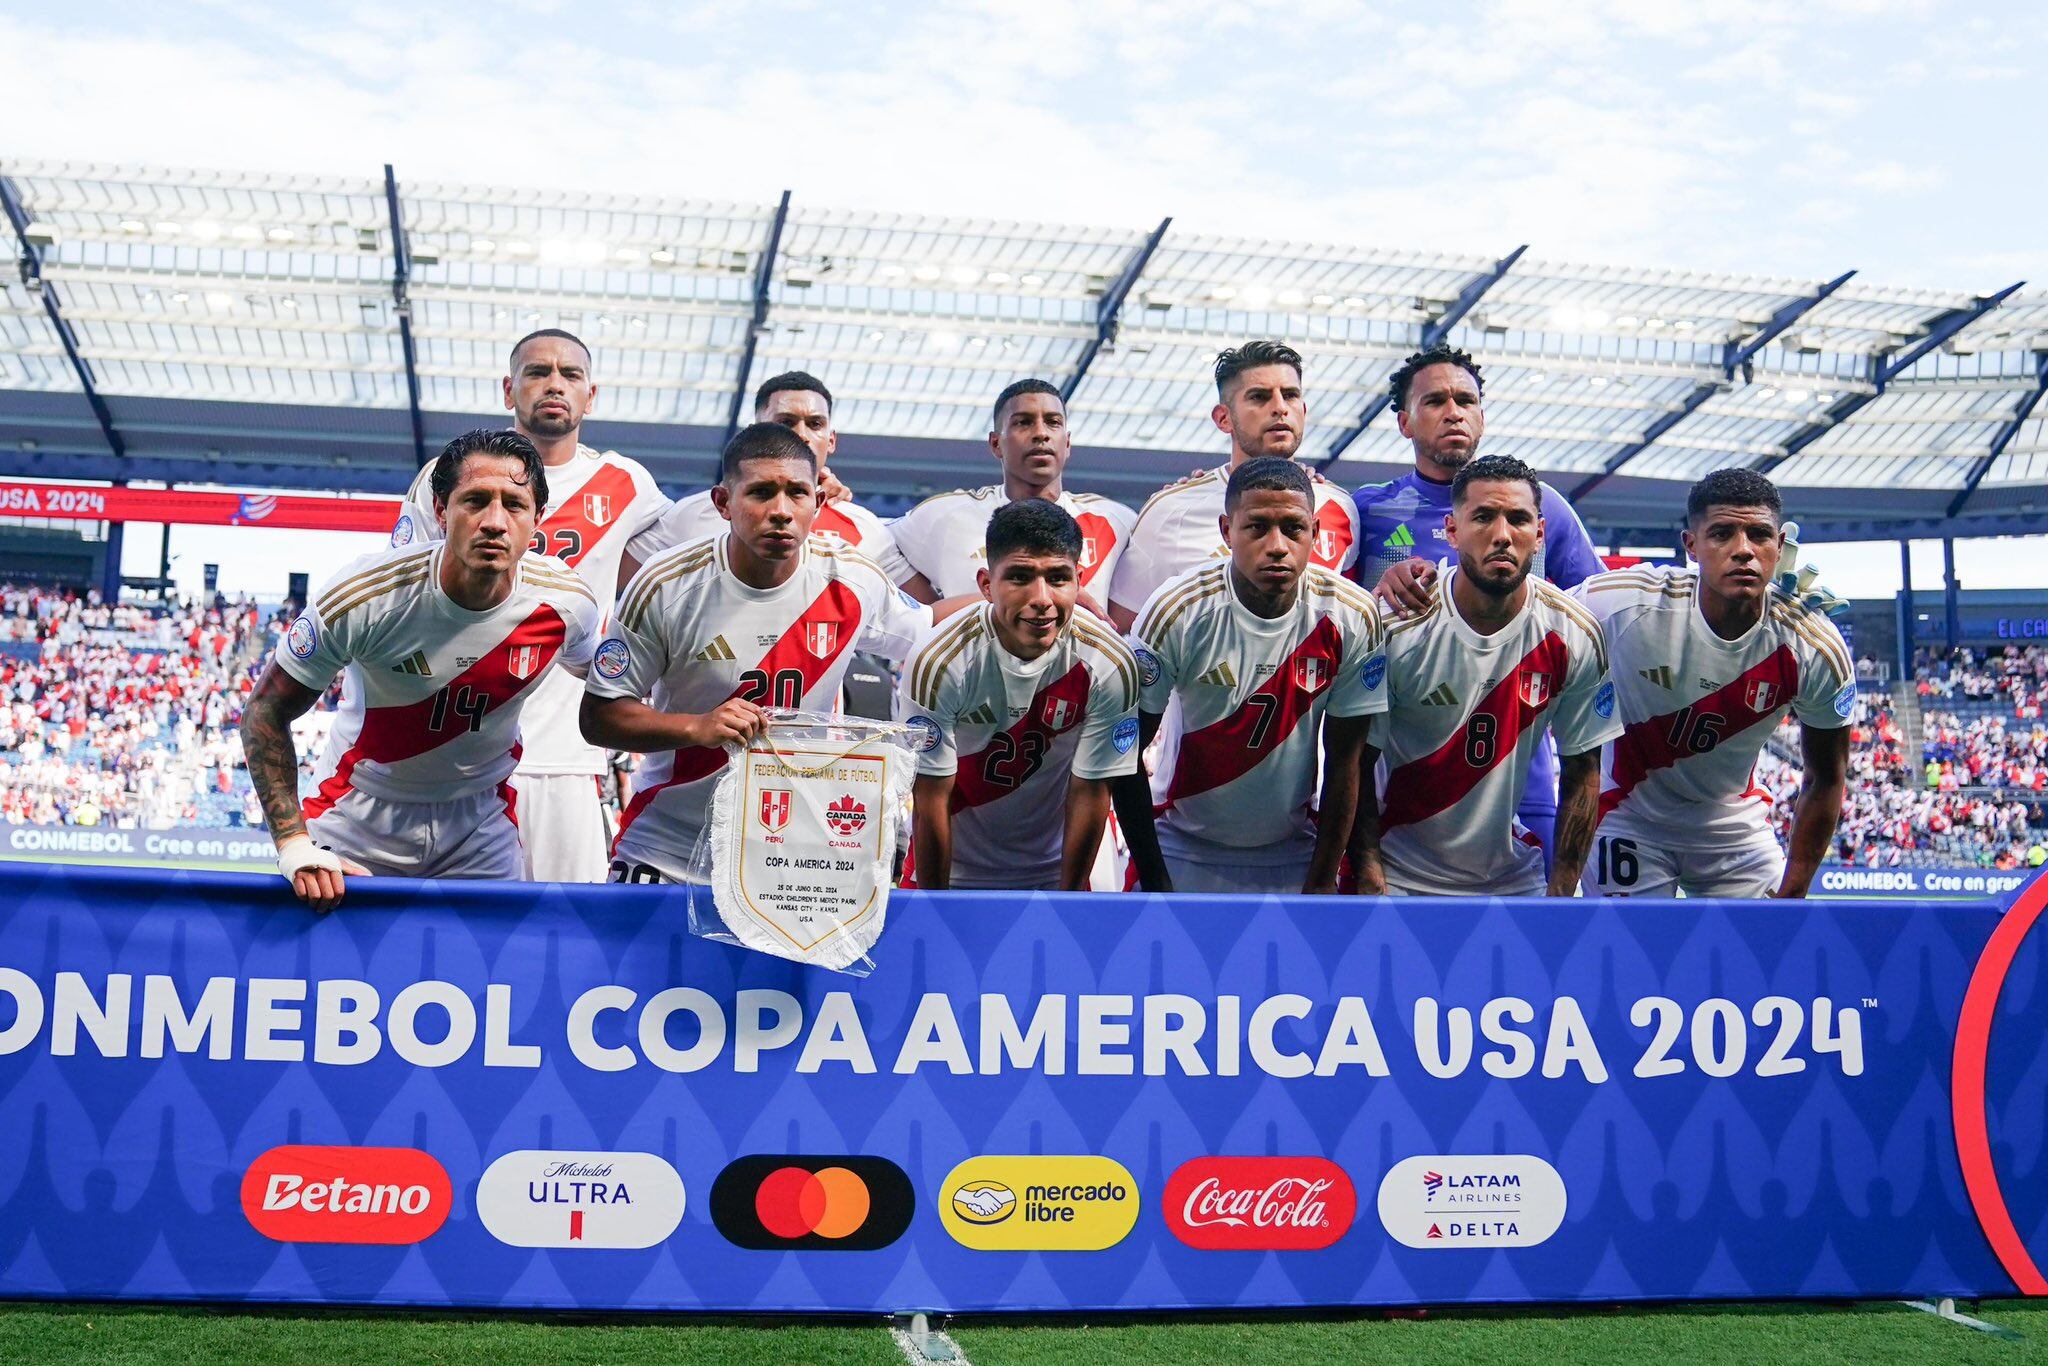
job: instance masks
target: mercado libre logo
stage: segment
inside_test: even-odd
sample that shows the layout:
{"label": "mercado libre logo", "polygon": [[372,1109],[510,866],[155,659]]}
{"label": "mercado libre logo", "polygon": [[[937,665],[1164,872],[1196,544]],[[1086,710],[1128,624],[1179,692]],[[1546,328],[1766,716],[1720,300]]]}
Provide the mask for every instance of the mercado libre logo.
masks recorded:
{"label": "mercado libre logo", "polygon": [[711,1220],[725,1238],[739,1247],[760,1250],[868,1251],[888,1247],[905,1233],[915,1212],[915,1193],[904,1170],[883,1158],[858,1155],[748,1155],[729,1164],[714,1181],[710,1197]]}
{"label": "mercado libre logo", "polygon": [[1338,1165],[1319,1157],[1212,1157],[1196,1157],[1183,1165],[1168,1179],[1162,1199],[1162,1214],[1175,1237],[1188,1246],[1212,1250],[1315,1250],[1331,1246],[1350,1229],[1356,1214],[1356,1191],[1348,1175]]}
{"label": "mercado libre logo", "polygon": [[349,1146],[284,1145],[264,1151],[246,1171],[239,1190],[244,1213],[257,1232],[277,1242],[400,1245],[419,1243],[440,1229],[452,1207],[452,1186],[447,1172],[435,1158],[417,1149]]}
{"label": "mercado libre logo", "polygon": [[1014,1156],[973,1157],[955,1167],[942,1184],[939,1214],[950,1236],[967,1247],[983,1250],[1101,1250],[1122,1241],[1136,1224],[1140,1203],[1136,1182],[1122,1164],[1100,1156]]}
{"label": "mercado libre logo", "polygon": [[497,1240],[510,1246],[544,1248],[646,1248],[661,1242],[674,1232],[684,1215],[685,1191],[679,1172],[664,1159],[652,1153],[517,1150],[495,1159],[479,1179],[475,1200],[482,1223]]}

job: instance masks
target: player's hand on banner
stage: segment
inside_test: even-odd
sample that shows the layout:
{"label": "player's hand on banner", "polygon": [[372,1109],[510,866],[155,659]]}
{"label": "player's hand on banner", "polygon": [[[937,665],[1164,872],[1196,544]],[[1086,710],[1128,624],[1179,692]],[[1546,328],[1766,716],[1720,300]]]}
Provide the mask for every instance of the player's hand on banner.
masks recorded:
{"label": "player's hand on banner", "polygon": [[1406,616],[1425,609],[1430,602],[1439,569],[1435,563],[1419,557],[1412,557],[1387,568],[1373,591],[1398,616]]}
{"label": "player's hand on banner", "polygon": [[685,727],[692,735],[690,743],[706,747],[721,746],[729,742],[744,744],[760,733],[766,725],[765,713],[754,702],[732,697],[713,710],[688,720]]}
{"label": "player's hand on banner", "polygon": [[820,465],[818,470],[819,492],[822,502],[850,501],[853,497],[853,492],[833,474],[828,467]]}
{"label": "player's hand on banner", "polygon": [[1781,528],[1781,542],[1783,551],[1774,585],[1787,596],[1809,609],[1833,618],[1840,617],[1849,610],[1849,604],[1825,586],[1818,583],[1818,567],[1811,564],[1800,566],[1801,551],[1798,522],[1786,521]]}
{"label": "player's hand on banner", "polygon": [[314,844],[308,835],[299,832],[280,843],[277,852],[280,871],[298,897],[316,912],[324,913],[335,909],[341,901],[345,887],[344,875],[370,877],[369,870],[352,860]]}

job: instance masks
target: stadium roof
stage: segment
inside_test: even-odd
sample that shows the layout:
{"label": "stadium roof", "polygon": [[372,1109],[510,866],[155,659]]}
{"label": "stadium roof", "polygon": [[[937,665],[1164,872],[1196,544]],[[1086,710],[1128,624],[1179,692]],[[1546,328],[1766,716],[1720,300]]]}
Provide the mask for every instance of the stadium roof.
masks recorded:
{"label": "stadium roof", "polygon": [[1677,518],[1675,483],[1732,462],[1830,497],[1795,500],[1813,537],[2030,532],[2048,509],[2048,292],[1889,289],[1857,279],[1786,280],[1552,263],[1504,242],[1501,258],[1205,236],[1173,225],[1066,227],[770,205],[296,176],[14,162],[0,167],[0,191],[20,249],[21,270],[0,276],[0,474],[393,490],[454,430],[503,418],[497,394],[508,342],[536,326],[567,326],[596,348],[601,440],[645,459],[676,489],[701,483],[751,384],[789,367],[814,370],[836,391],[845,476],[866,494],[906,496],[988,478],[987,403],[1009,379],[1036,374],[1067,387],[1079,443],[1072,482],[1130,500],[1221,455],[1208,372],[1217,349],[1252,336],[1280,336],[1304,350],[1313,424],[1303,454],[1347,485],[1384,477],[1409,463],[1383,395],[1400,357],[1440,336],[1479,355],[1486,373],[1489,450],[1520,454],[1575,497],[1596,531],[1665,533]]}

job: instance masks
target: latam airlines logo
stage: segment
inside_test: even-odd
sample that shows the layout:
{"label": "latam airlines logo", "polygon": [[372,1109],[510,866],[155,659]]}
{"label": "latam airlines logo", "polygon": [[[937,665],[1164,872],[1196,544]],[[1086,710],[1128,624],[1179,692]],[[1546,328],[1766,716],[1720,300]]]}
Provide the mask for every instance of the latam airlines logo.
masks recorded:
{"label": "latam airlines logo", "polygon": [[1183,1165],[1168,1180],[1163,1197],[1164,1218],[1177,1239],[1192,1247],[1211,1250],[1315,1250],[1331,1246],[1350,1229],[1356,1214],[1356,1191],[1347,1174],[1338,1165],[1320,1157],[1199,1157]]}
{"label": "latam airlines logo", "polygon": [[682,1220],[685,1201],[684,1184],[675,1168],[659,1156],[643,1152],[594,1152],[518,1150],[495,1159],[480,1178],[476,1194],[477,1211],[486,1229],[501,1243],[521,1247],[584,1248],[646,1248],[669,1238]]}
{"label": "latam airlines logo", "polygon": [[452,1207],[452,1186],[447,1172],[437,1160],[416,1148],[286,1145],[266,1150],[247,1168],[240,1190],[243,1212],[257,1232],[277,1242],[400,1245],[418,1243],[439,1230]]}
{"label": "latam airlines logo", "polygon": [[1527,1247],[1546,1242],[1561,1226],[1568,1204],[1563,1178],[1546,1160],[1532,1155],[1412,1156],[1395,1164],[1382,1179],[1377,1196],[1378,1214],[1388,1233],[1405,1246],[1417,1248],[1474,1247]]}

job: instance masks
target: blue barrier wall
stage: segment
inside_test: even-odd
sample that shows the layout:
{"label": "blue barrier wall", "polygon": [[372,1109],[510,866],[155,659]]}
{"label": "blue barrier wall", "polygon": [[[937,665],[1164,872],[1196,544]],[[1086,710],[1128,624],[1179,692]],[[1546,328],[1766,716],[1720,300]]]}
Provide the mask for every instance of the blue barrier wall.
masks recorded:
{"label": "blue barrier wall", "polygon": [[273,877],[0,867],[0,1295],[717,1310],[1104,1309],[1747,1297],[2013,1294],[2018,1284],[1982,1232],[1971,1198],[2006,1211],[2023,1246],[2048,1238],[2047,1069],[2038,936],[2009,936],[2010,968],[1980,976],[1987,1155],[1966,1190],[1952,1113],[1952,1050],[1971,974],[2001,917],[1994,903],[1461,902],[901,894],[867,980],[808,970],[689,937],[675,892],[355,881],[344,910],[320,920],[298,909]]}

